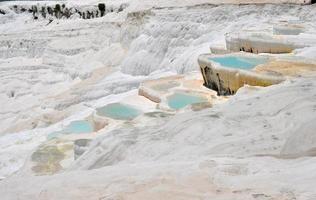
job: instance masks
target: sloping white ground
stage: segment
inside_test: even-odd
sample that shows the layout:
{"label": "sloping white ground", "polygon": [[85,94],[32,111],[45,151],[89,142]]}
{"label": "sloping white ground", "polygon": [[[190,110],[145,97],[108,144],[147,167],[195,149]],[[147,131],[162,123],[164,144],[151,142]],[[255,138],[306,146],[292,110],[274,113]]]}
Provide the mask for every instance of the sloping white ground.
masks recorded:
{"label": "sloping white ground", "polygon": [[[313,125],[316,121],[316,98],[315,81],[313,77],[306,80],[295,80],[266,89],[244,88],[240,91],[226,103],[204,111],[195,113],[186,113],[174,118],[156,126],[129,130],[116,130],[95,141],[94,147],[74,165],[74,168],[87,169],[97,168],[102,166],[118,164],[159,161],[168,162],[175,160],[190,161],[206,156],[233,156],[248,157],[261,155],[280,156],[289,156],[296,153],[305,153],[312,149],[316,146]],[[289,144],[284,145],[290,137]],[[305,136],[300,139],[300,135]]]}
{"label": "sloping white ground", "polygon": [[[178,115],[159,122],[153,126],[146,126],[141,129],[131,128],[115,130],[95,140],[93,146],[67,171],[59,175],[38,177],[30,176],[13,176],[0,182],[0,193],[3,199],[105,199],[279,199],[302,199],[310,200],[315,199],[316,195],[314,188],[316,182],[315,161],[315,152],[307,153],[316,148],[314,135],[316,119],[316,101],[315,76],[289,82],[267,88],[244,88],[226,103],[200,112],[191,112]],[[294,156],[289,159],[289,155]]]}
{"label": "sloping white ground", "polygon": [[[273,31],[271,22],[292,17],[300,18],[311,34],[315,31],[316,13],[315,6],[274,5],[218,6],[193,6],[202,2],[185,1],[182,5],[177,1],[148,1],[149,6],[132,1],[129,8],[121,14],[110,14],[105,17],[91,20],[54,20],[49,26],[47,20],[33,21],[31,15],[16,15],[12,13],[0,17],[0,125],[2,134],[0,138],[0,176],[8,177],[0,182],[0,199],[196,199],[315,199],[315,159],[303,156],[314,154],[314,139],[312,130],[315,119],[315,77],[289,81],[281,85],[258,90],[251,88],[241,91],[225,105],[200,112],[182,114],[173,118],[161,119],[154,125],[138,128],[126,127],[114,131],[96,140],[90,150],[67,171],[58,175],[38,177],[23,173],[20,169],[38,145],[45,141],[47,134],[58,129],[72,120],[80,119],[92,113],[94,108],[119,99],[137,87],[141,81],[169,74],[182,73],[198,69],[197,56],[201,53],[209,52],[208,46],[213,43],[224,43],[224,33],[243,29]],[[314,48],[298,50],[299,55],[314,58]],[[174,8],[150,9],[158,2],[161,7],[170,6]],[[311,140],[303,139],[297,135],[300,131]],[[150,10],[131,13],[145,8]]]}

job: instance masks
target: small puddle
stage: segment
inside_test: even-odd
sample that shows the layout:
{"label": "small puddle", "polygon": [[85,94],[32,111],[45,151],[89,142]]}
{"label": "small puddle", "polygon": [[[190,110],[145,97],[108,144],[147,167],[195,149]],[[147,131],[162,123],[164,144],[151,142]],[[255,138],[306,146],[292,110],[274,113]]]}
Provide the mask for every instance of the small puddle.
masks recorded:
{"label": "small puddle", "polygon": [[177,110],[185,107],[189,105],[198,103],[207,102],[207,99],[203,97],[200,96],[187,93],[183,93],[177,92],[172,95],[168,97],[168,104],[170,108]]}
{"label": "small puddle", "polygon": [[209,60],[216,62],[225,67],[235,68],[242,69],[250,70],[251,69],[258,65],[266,63],[268,59],[266,58],[244,57],[246,56],[225,56],[221,57],[215,57],[209,58]]}
{"label": "small puddle", "polygon": [[65,160],[65,152],[73,148],[72,145],[61,145],[63,146],[59,148],[56,146],[47,146],[43,145],[45,146],[41,146],[32,154],[31,159],[34,163],[34,165],[32,168],[32,170],[35,174],[40,175],[50,175],[58,172],[62,170],[63,168],[60,163],[64,158]]}
{"label": "small puddle", "polygon": [[64,131],[67,134],[74,134],[89,133],[94,131],[93,125],[89,122],[84,120],[80,120],[78,121],[74,121],[69,124]]}
{"label": "small puddle", "polygon": [[94,131],[94,127],[93,126],[89,121],[83,120],[79,120],[77,121],[73,121],[67,126],[63,130],[50,133],[47,137],[47,139],[52,139],[57,138],[62,135],[65,134],[75,134],[90,133]]}
{"label": "small puddle", "polygon": [[141,114],[141,111],[138,110],[128,105],[123,104],[119,103],[112,103],[100,108],[97,108],[97,115],[108,117],[113,119],[122,120],[130,120],[135,118]]}

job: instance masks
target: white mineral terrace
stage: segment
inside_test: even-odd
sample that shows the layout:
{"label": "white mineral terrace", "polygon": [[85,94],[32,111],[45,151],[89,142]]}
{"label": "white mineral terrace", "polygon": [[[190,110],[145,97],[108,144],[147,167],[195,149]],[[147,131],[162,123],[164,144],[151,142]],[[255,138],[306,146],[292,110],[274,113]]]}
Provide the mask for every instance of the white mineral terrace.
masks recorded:
{"label": "white mineral terrace", "polygon": [[[83,1],[66,0],[62,1],[4,1],[0,5],[0,200],[126,200],[196,200],[316,200],[316,166],[316,6],[314,1],[302,0],[92,0]],[[215,79],[205,73],[206,66],[226,75],[228,70],[234,75],[217,83],[222,86],[229,81],[231,95],[219,96],[217,91],[208,88],[208,81]],[[231,77],[239,80],[245,74],[257,77],[274,77],[277,81],[272,84],[251,84],[244,78],[232,92]],[[231,63],[238,65],[239,69],[232,69]]]}

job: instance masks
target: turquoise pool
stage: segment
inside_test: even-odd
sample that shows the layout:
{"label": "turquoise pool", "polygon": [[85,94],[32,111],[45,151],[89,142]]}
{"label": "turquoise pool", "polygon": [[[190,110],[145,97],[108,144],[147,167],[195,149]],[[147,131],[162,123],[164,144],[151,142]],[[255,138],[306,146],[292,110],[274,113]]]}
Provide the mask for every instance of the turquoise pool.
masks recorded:
{"label": "turquoise pool", "polygon": [[101,116],[105,116],[113,119],[124,120],[130,120],[135,118],[141,114],[142,113],[138,110],[128,105],[123,104],[119,103],[112,103],[100,108],[97,108],[97,114]]}
{"label": "turquoise pool", "polygon": [[49,134],[48,133],[47,139],[49,139],[49,140],[57,138],[63,134],[65,133],[62,131],[55,131],[57,132],[53,132]]}
{"label": "turquoise pool", "polygon": [[177,110],[185,107],[189,105],[198,103],[207,102],[207,99],[203,97],[195,95],[184,93],[177,92],[172,95],[168,97],[168,104],[170,108]]}
{"label": "turquoise pool", "polygon": [[215,62],[216,62],[220,64],[225,67],[235,68],[244,69],[248,70],[253,68],[258,65],[263,64],[267,62],[267,58],[257,58],[253,57],[237,56],[226,56],[222,57],[213,57],[208,59]]}
{"label": "turquoise pool", "polygon": [[57,138],[64,134],[74,134],[89,133],[94,131],[94,129],[93,125],[89,122],[85,120],[77,120],[79,121],[74,121],[72,122],[67,126],[63,130],[50,133],[47,137],[48,139],[52,139]]}
{"label": "turquoise pool", "polygon": [[94,129],[91,123],[87,121],[83,120],[78,120],[80,121],[74,121],[69,124],[64,131],[67,135],[68,132],[69,134],[74,133],[76,134],[85,133],[93,132],[94,130]]}

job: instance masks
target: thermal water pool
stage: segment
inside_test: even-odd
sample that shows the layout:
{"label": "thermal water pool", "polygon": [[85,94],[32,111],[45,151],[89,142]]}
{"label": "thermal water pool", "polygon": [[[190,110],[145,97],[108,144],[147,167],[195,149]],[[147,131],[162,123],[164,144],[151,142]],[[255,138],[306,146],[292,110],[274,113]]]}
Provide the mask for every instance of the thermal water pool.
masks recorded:
{"label": "thermal water pool", "polygon": [[94,128],[93,128],[92,124],[87,121],[83,120],[78,120],[80,121],[74,121],[72,122],[66,127],[65,132],[68,133],[76,133],[74,134],[86,133],[93,132]]}
{"label": "thermal water pool", "polygon": [[168,106],[173,109],[177,110],[185,107],[189,105],[199,103],[205,102],[209,101],[205,98],[200,96],[187,93],[179,92],[177,92],[172,95],[168,97]]}
{"label": "thermal water pool", "polygon": [[218,95],[232,95],[236,93],[239,89],[245,85],[258,86],[264,86],[264,87],[282,82],[285,78],[267,74],[261,73],[257,70],[251,70],[258,66],[265,67],[273,62],[275,58],[266,56],[256,55],[251,55],[243,53],[226,54],[221,56],[212,54],[203,54],[199,56],[198,61],[200,68],[204,81],[204,86],[218,92]]}
{"label": "thermal water pool", "polygon": [[94,127],[93,126],[89,121],[83,120],[80,120],[76,121],[72,121],[69,125],[65,127],[65,129],[51,133],[48,135],[48,139],[51,139],[56,138],[64,134],[75,134],[90,133],[94,131]]}
{"label": "thermal water pool", "polygon": [[103,107],[97,108],[97,115],[104,116],[114,119],[123,120],[130,120],[135,118],[141,114],[142,113],[138,110],[128,105],[123,104],[119,103],[111,103],[113,104],[109,104]]}
{"label": "thermal water pool", "polygon": [[258,65],[266,63],[268,59],[266,58],[251,57],[241,56],[223,56],[219,57],[212,57],[208,59],[211,61],[213,61],[225,67],[235,68],[242,69],[250,70],[251,69]]}

